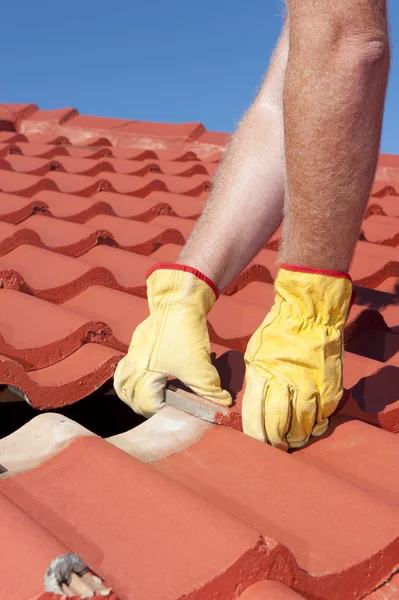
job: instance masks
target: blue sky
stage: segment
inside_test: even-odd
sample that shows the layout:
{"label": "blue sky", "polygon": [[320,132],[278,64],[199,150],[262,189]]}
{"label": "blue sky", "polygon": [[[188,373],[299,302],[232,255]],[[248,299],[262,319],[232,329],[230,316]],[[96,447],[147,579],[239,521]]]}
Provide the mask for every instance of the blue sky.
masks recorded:
{"label": "blue sky", "polygon": [[[17,0],[2,5],[1,57],[1,102],[33,102],[44,108],[75,107],[83,114],[168,122],[201,121],[210,130],[233,131],[239,119],[252,100],[265,71],[281,26],[282,0],[203,0],[197,3],[178,0],[83,0],[66,2]],[[392,45],[392,70],[387,102],[381,151],[399,154],[399,1],[390,0]]]}

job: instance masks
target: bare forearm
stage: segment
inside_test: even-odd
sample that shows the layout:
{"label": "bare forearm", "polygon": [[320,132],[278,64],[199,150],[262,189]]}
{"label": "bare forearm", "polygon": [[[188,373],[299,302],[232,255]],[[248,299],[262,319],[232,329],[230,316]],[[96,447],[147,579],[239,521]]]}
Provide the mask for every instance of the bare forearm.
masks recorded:
{"label": "bare forearm", "polygon": [[179,258],[179,262],[195,267],[211,278],[220,289],[227,287],[258,252],[275,231],[282,220],[284,198],[285,168],[282,111],[282,96],[286,63],[288,55],[288,28],[284,28],[268,73],[257,98],[234,135],[218,173],[213,191],[200,219]]}
{"label": "bare forearm", "polygon": [[385,0],[336,0],[333,11],[330,0],[288,0],[290,19],[290,50],[284,90],[284,117],[286,150],[287,188],[282,256],[282,261],[307,266],[348,271],[373,179],[379,148],[385,91],[389,67],[389,53]]}

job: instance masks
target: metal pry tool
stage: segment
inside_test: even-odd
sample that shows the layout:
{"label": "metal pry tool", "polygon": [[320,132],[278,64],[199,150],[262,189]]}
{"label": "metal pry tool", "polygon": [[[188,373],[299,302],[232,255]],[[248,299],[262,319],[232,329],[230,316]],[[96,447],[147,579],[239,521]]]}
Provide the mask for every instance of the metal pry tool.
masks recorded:
{"label": "metal pry tool", "polygon": [[164,394],[165,403],[177,409],[211,423],[217,423],[220,421],[216,417],[225,416],[229,413],[228,408],[190,392],[183,390],[169,383],[165,389]]}

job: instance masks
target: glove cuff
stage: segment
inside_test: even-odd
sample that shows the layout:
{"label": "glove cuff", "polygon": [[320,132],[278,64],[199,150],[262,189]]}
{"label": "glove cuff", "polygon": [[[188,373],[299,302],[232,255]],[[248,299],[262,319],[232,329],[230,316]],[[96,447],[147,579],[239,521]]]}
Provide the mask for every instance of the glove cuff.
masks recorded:
{"label": "glove cuff", "polygon": [[352,282],[351,276],[347,273],[343,271],[323,269],[310,267],[306,267],[298,265],[282,264],[280,268],[291,271],[295,272],[299,272],[312,274],[316,274],[334,277],[339,278],[344,278]]}
{"label": "glove cuff", "polygon": [[[288,271],[323,275],[338,278],[343,278],[349,280],[353,284],[352,278],[347,272],[336,270],[321,269],[317,268],[300,266],[301,265],[292,265],[284,263],[279,267]],[[356,291],[352,288],[352,294],[350,304],[350,309],[355,303],[357,298]]]}
{"label": "glove cuff", "polygon": [[177,270],[186,272],[190,273],[208,285],[214,293],[217,301],[220,294],[216,286],[211,279],[198,270],[190,266],[172,263],[156,263],[147,271],[146,275],[146,279],[155,271],[161,269],[173,270]]}

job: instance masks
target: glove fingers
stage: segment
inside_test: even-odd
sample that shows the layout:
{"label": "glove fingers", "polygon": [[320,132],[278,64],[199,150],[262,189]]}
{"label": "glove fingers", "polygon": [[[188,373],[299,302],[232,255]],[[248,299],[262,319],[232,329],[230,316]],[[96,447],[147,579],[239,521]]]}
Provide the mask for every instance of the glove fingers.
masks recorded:
{"label": "glove fingers", "polygon": [[198,361],[197,369],[190,370],[191,374],[190,377],[180,376],[179,379],[195,393],[207,399],[227,407],[232,404],[232,398],[228,391],[222,389],[220,385],[220,378],[216,369],[212,364],[209,357],[209,360]]}
{"label": "glove fingers", "polygon": [[285,378],[278,376],[274,376],[268,382],[266,390],[264,416],[265,427],[267,438],[270,444],[283,450],[288,450],[289,446],[286,437],[290,427],[292,410],[291,405],[292,395],[290,386]]}
{"label": "glove fingers", "polygon": [[164,391],[167,381],[167,376],[160,373],[143,370],[135,371],[128,356],[126,356],[117,366],[114,376],[114,388],[120,399],[130,406],[136,413],[148,418],[157,412],[163,406],[164,400]]}
{"label": "glove fingers", "polygon": [[243,402],[242,416],[244,433],[264,442],[267,442],[286,451],[288,447],[285,437],[289,428],[291,417],[290,394],[289,386],[284,378],[275,377],[270,374],[259,374],[251,364],[247,369],[246,380],[246,387]]}
{"label": "glove fingers", "polygon": [[313,430],[317,416],[318,398],[317,393],[313,388],[306,390],[305,386],[300,388],[292,388],[291,408],[292,406],[291,424],[290,429],[287,435],[287,441],[289,444],[290,448],[300,448],[306,444]]}
{"label": "glove fingers", "polygon": [[254,367],[249,365],[246,372],[246,381],[245,392],[243,398],[242,417],[244,433],[263,442],[267,442],[266,432],[264,422],[264,399],[266,392],[266,386],[267,382],[263,376],[259,375]]}

